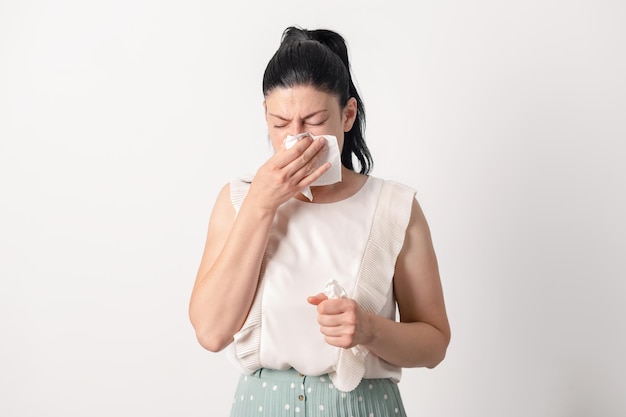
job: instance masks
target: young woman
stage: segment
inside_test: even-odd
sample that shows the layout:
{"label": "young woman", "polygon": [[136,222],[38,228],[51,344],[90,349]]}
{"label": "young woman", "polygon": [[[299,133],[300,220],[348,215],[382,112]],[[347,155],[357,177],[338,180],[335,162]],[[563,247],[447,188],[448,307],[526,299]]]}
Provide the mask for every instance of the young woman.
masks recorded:
{"label": "young woman", "polygon": [[[403,367],[434,367],[444,358],[450,334],[436,258],[426,220],[411,188],[368,175],[373,162],[363,136],[365,124],[363,105],[351,78],[346,43],[338,33],[328,30],[307,30],[291,27],[284,31],[280,47],[267,65],[263,81],[264,107],[271,142],[275,151],[250,180],[234,180],[225,185],[218,196],[209,223],[205,249],[190,300],[190,318],[201,346],[216,352],[228,347],[227,354],[242,374],[233,403],[231,416],[405,416],[397,384]],[[340,164],[341,181],[317,186],[315,181]],[[324,162],[329,151],[339,149],[341,162]],[[353,165],[353,158],[359,163],[358,173]],[[400,316],[396,322],[396,305]]]}

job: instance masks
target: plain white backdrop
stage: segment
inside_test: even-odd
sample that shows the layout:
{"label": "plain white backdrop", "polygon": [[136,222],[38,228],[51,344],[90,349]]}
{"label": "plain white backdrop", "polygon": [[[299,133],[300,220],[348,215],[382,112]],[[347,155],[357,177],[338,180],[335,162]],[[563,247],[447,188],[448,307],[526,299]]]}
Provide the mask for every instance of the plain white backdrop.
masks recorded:
{"label": "plain white backdrop", "polygon": [[262,111],[261,76],[287,25],[339,30],[348,40],[355,79],[364,99],[368,120],[367,139],[375,159],[373,175],[406,183],[418,190],[418,198],[429,220],[439,260],[453,336],[446,360],[437,369],[406,369],[400,387],[409,416],[516,417],[621,417],[625,415],[626,331],[625,325],[626,155],[626,5],[621,1],[420,1],[416,2],[320,1],[232,2],[128,0],[101,1],[0,1],[0,415],[4,417],[227,416],[238,375],[224,357],[201,349],[187,318],[187,303],[202,251],[210,211],[219,188],[233,176],[250,173],[270,155]]}

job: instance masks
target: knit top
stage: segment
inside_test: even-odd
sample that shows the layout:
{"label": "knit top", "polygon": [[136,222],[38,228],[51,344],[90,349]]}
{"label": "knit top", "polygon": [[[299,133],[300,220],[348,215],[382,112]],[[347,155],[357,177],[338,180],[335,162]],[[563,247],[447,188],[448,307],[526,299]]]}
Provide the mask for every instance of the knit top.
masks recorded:
{"label": "knit top", "polygon": [[[307,303],[307,297],[320,293],[329,279],[335,279],[350,298],[354,299],[363,309],[393,320],[396,320],[396,305],[393,290],[393,276],[396,259],[403,245],[415,191],[403,185],[369,176],[364,185],[354,194],[346,199],[331,203],[306,202],[292,198],[278,209],[271,228],[256,295],[246,321],[226,351],[229,358],[244,374],[249,374],[262,367],[281,370],[293,368],[305,375],[322,375],[328,373],[335,386],[342,391],[352,391],[363,378],[389,378],[398,382],[402,371],[363,348],[343,349],[327,344],[319,329],[316,307]],[[237,213],[248,191],[250,182],[238,179],[231,181],[231,199]]]}

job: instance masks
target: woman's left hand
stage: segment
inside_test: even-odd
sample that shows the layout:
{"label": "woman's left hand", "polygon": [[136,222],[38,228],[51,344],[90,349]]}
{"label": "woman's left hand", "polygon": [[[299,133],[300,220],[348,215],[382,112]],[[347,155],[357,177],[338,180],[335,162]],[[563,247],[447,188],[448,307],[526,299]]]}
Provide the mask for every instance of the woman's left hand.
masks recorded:
{"label": "woman's left hand", "polygon": [[317,306],[318,318],[321,333],[323,334],[327,343],[333,346],[344,348],[351,348],[357,345],[366,345],[373,337],[368,319],[369,315],[352,299],[346,298],[338,298],[328,299],[325,294],[321,293],[314,296],[308,297],[307,301],[311,304]]}

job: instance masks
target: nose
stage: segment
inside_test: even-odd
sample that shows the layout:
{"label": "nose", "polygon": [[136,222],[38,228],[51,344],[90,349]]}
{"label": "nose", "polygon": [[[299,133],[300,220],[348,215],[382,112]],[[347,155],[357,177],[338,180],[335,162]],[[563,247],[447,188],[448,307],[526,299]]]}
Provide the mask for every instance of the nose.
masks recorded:
{"label": "nose", "polygon": [[304,127],[304,123],[301,121],[293,121],[291,125],[291,129],[290,130],[289,135],[294,136],[296,136],[300,134],[305,133]]}

